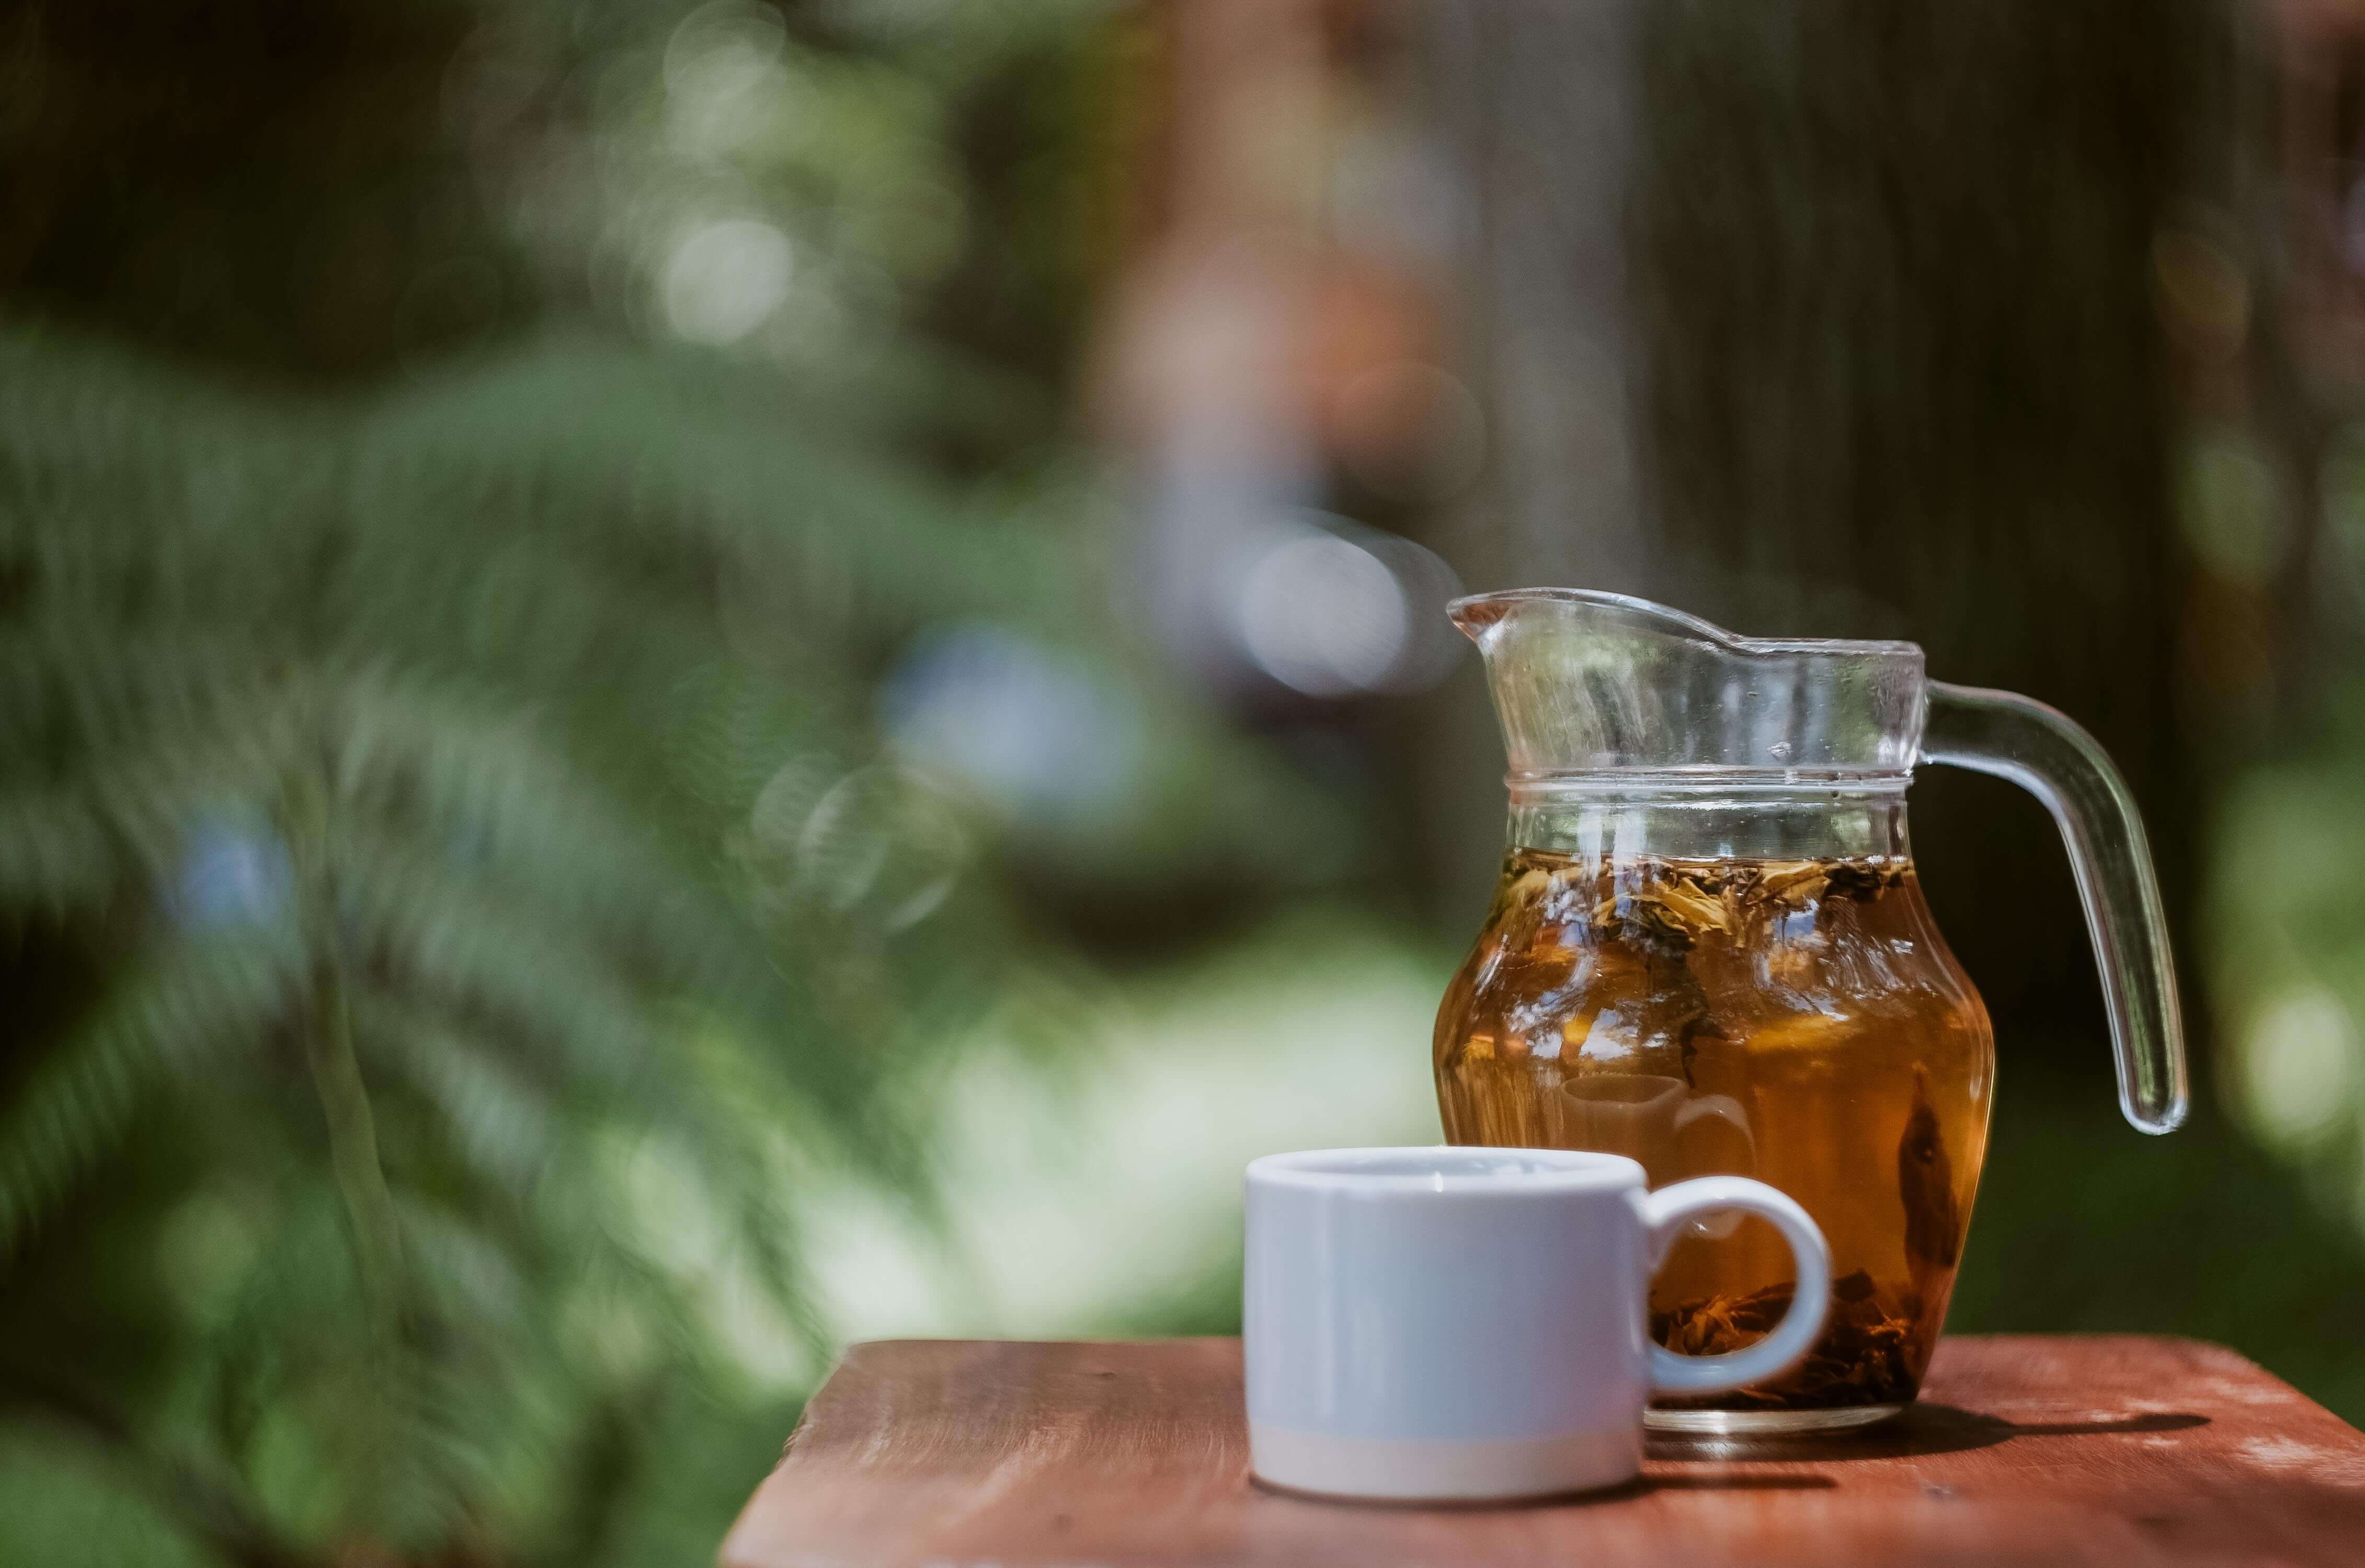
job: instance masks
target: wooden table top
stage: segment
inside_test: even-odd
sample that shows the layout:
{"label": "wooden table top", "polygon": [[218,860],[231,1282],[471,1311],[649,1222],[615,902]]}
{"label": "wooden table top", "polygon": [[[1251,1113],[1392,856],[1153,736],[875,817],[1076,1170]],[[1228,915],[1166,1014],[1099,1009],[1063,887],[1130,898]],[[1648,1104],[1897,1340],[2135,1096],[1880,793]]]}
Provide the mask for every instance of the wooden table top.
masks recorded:
{"label": "wooden table top", "polygon": [[722,1549],[725,1568],[1045,1568],[1090,1564],[1270,1564],[1276,1568],[1496,1568],[1500,1565],[2031,1564],[2365,1564],[2365,1436],[2230,1350],[2197,1341],[2136,1337],[1990,1337],[1943,1340],[1919,1406],[1871,1432],[1742,1450],[1654,1439],[1642,1480],[1616,1493],[1528,1506],[1439,1508],[1334,1504],[1265,1492],[1249,1481],[1237,1339],[1073,1343],[913,1341],[857,1345],[813,1401],[780,1464],[759,1488]]}

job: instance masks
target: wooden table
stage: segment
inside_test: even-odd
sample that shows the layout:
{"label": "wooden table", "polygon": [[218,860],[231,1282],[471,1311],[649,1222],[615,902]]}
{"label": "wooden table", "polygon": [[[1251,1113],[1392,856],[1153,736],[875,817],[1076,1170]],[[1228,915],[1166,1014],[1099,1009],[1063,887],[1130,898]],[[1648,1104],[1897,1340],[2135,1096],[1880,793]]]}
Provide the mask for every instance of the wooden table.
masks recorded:
{"label": "wooden table", "polygon": [[1511,1507],[1390,1507],[1327,1503],[1264,1492],[1248,1480],[1237,1340],[1194,1339],[1131,1343],[886,1342],[857,1346],[813,1401],[780,1464],[759,1488],[722,1549],[726,1568],[1043,1568],[1054,1564],[1270,1564],[1276,1568],[1489,1568],[1517,1564],[2365,1564],[2365,1436],[2231,1350],[2197,1341],[2132,1337],[1995,1337],[1945,1339],[1918,1407],[1866,1434],[1744,1450],[1654,1440],[1643,1480],[1614,1494]]}

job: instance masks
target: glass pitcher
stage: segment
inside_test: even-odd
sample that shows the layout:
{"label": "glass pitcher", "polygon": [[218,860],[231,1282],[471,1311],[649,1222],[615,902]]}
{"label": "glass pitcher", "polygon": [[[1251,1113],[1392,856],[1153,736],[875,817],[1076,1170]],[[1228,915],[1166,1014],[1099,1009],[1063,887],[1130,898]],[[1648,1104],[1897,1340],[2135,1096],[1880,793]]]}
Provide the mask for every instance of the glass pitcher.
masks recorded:
{"label": "glass pitcher", "polygon": [[[1922,649],[1910,643],[1740,638],[1679,611],[1615,594],[1539,588],[1463,598],[1449,611],[1482,651],[1509,758],[1508,850],[1485,929],[1440,1004],[1433,1056],[1445,1135],[1455,1143],[1602,1149],[1637,1158],[1654,1185],[1720,1171],[1751,1175],[1791,1193],[1822,1226],[1833,1254],[1833,1314],[1816,1348],[1793,1372],[1762,1386],[1653,1407],[1653,1428],[1717,1433],[1794,1432],[1862,1426],[1896,1413],[1915,1396],[1945,1316],[1984,1153],[1994,1059],[1990,1019],[1924,905],[1907,839],[1906,788],[1918,760],[1953,764],[2009,778],[2045,800],[2067,841],[2103,980],[2124,1113],[2137,1129],[2165,1134],[2181,1122],[2188,1096],[2181,1025],[2160,898],[2142,825],[2123,779],[2090,735],[2034,700],[1925,680]],[[1746,1344],[1780,1317],[1793,1285],[1779,1238],[1727,1222],[1680,1239],[1653,1285],[1653,1336],[1688,1354]]]}

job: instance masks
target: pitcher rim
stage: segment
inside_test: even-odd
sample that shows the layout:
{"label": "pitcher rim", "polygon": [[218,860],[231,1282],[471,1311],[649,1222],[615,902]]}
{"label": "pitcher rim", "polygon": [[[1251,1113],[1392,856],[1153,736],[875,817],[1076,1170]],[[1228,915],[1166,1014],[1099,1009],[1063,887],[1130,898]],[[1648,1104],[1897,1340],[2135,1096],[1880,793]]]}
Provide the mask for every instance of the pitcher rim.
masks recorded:
{"label": "pitcher rim", "polygon": [[1790,768],[1712,765],[1558,769],[1508,770],[1503,780],[1515,804],[1532,804],[1558,799],[1619,797],[1664,800],[1696,805],[1712,803],[1721,798],[1900,796],[1911,785],[1916,767],[1907,764],[1883,767]]}
{"label": "pitcher rim", "polygon": [[1903,639],[1760,638],[1742,636],[1700,617],[1642,597],[1605,590],[1540,586],[1493,590],[1458,597],[1445,606],[1447,615],[1462,626],[1469,610],[1481,606],[1541,601],[1575,602],[1638,611],[1668,624],[1669,628],[1722,648],[1747,655],[1828,654],[1844,655],[1922,657],[1922,645]]}

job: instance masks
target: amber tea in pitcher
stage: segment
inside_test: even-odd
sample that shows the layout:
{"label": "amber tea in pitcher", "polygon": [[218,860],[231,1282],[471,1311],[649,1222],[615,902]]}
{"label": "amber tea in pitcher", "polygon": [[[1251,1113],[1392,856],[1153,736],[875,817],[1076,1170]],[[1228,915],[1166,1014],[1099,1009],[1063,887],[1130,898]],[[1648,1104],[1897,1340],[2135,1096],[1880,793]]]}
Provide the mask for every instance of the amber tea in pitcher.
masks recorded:
{"label": "amber tea in pitcher", "polygon": [[[1928,683],[1912,644],[1746,640],[1642,600],[1569,590],[1524,590],[1457,601],[1452,613],[1484,651],[1511,763],[1509,848],[1485,928],[1440,1008],[1433,1058],[1444,1129],[1452,1142],[1606,1150],[1640,1160],[1653,1185],[1723,1171],[1752,1176],[1787,1192],[1817,1219],[1833,1249],[1833,1308],[1808,1359],[1767,1385],[1655,1406],[1653,1427],[1724,1433],[1832,1429],[1884,1418],[1913,1399],[1934,1348],[1959,1260],[1984,1150],[1994,1058],[1988,1014],[1924,905],[1906,833],[1905,790],[1916,760],[1942,760],[2004,774],[2044,795],[2065,831],[2103,966],[2126,1114],[2141,1128],[2165,1132],[2180,1119],[2185,1096],[2180,1033],[2157,890],[2138,819],[2108,758],[2066,718],[2028,700]],[[1779,1319],[1792,1290],[1787,1254],[1769,1231],[1727,1224],[1680,1238],[1654,1282],[1649,1328],[1661,1344],[1694,1355],[1740,1348]]]}

